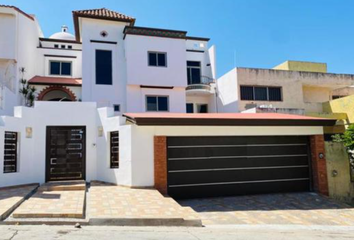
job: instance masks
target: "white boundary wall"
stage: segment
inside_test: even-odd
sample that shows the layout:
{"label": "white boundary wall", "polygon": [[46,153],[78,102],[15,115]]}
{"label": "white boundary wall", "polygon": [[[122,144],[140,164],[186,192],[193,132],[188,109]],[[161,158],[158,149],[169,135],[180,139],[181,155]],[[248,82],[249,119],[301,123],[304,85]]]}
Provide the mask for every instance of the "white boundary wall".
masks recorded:
{"label": "white boundary wall", "polygon": [[[0,187],[32,183],[45,183],[46,145],[46,126],[86,126],[86,181],[97,180],[109,182],[121,185],[139,187],[150,187],[154,185],[154,136],[253,136],[312,135],[323,134],[323,127],[268,127],[256,126],[252,127],[228,126],[141,126],[126,124],[125,117],[115,116],[112,108],[106,108],[96,109],[96,103],[64,102],[36,102],[34,108],[15,107],[15,117],[0,117]],[[3,174],[4,136],[4,131],[14,131],[19,133],[18,172]],[[118,169],[110,169],[110,146],[109,142],[110,132],[119,130],[119,157],[120,161]],[[32,127],[32,138],[26,138],[26,127]],[[102,126],[103,134],[99,136],[99,130]]]}

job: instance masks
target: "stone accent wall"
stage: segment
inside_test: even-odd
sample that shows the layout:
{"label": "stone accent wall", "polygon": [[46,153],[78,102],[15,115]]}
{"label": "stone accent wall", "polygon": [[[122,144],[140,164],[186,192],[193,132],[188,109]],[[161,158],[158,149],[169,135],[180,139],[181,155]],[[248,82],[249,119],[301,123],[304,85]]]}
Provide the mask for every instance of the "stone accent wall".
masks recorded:
{"label": "stone accent wall", "polygon": [[[311,156],[312,164],[312,168],[313,182],[314,190],[317,192],[328,196],[329,195],[328,184],[328,179],[326,165],[325,147],[323,135],[313,135],[315,136],[310,136]],[[322,153],[324,155],[322,159],[318,156]]]}
{"label": "stone accent wall", "polygon": [[162,194],[167,194],[167,140],[166,136],[155,136],[154,139],[154,187]]}

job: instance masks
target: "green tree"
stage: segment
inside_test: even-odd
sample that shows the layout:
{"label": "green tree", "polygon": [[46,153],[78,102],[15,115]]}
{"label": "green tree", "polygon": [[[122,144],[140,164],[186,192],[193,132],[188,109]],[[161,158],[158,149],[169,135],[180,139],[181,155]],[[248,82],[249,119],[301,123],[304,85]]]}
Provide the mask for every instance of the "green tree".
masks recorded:
{"label": "green tree", "polygon": [[354,181],[354,125],[350,125],[343,134],[337,134],[333,136],[333,141],[336,142],[341,142],[346,148],[348,152],[350,160],[350,165],[351,181]]}

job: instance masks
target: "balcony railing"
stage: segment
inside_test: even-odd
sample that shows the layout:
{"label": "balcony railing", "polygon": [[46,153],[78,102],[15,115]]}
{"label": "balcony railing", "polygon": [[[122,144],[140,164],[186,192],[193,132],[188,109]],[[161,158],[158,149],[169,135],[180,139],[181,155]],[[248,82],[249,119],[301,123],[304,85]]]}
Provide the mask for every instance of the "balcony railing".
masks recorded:
{"label": "balcony railing", "polygon": [[188,85],[186,89],[187,91],[190,90],[201,90],[210,92],[211,90],[211,86],[209,86],[213,83],[215,83],[215,79],[205,76],[201,76],[200,81],[201,82],[196,82]]}

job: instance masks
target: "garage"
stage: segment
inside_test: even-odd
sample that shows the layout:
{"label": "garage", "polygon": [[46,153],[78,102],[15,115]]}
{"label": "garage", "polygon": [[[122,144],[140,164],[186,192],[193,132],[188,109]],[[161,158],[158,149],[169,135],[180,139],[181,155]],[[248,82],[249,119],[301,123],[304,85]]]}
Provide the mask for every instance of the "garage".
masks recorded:
{"label": "garage", "polygon": [[130,149],[134,154],[135,167],[132,173],[140,183],[144,181],[152,184],[161,194],[168,195],[176,199],[212,197],[257,194],[296,192],[307,192],[312,191],[328,195],[328,182],[324,144],[323,126],[332,126],[336,123],[336,119],[329,119],[296,115],[272,113],[227,113],[210,114],[156,113],[130,113],[124,115],[130,125],[127,134],[133,141],[127,141],[126,149]]}
{"label": "garage", "polygon": [[253,194],[282,192],[309,191],[312,189],[311,184],[311,176],[310,151],[308,137],[304,136],[230,136],[226,137],[167,137],[167,148],[168,194],[175,198],[211,197],[219,196]]}

